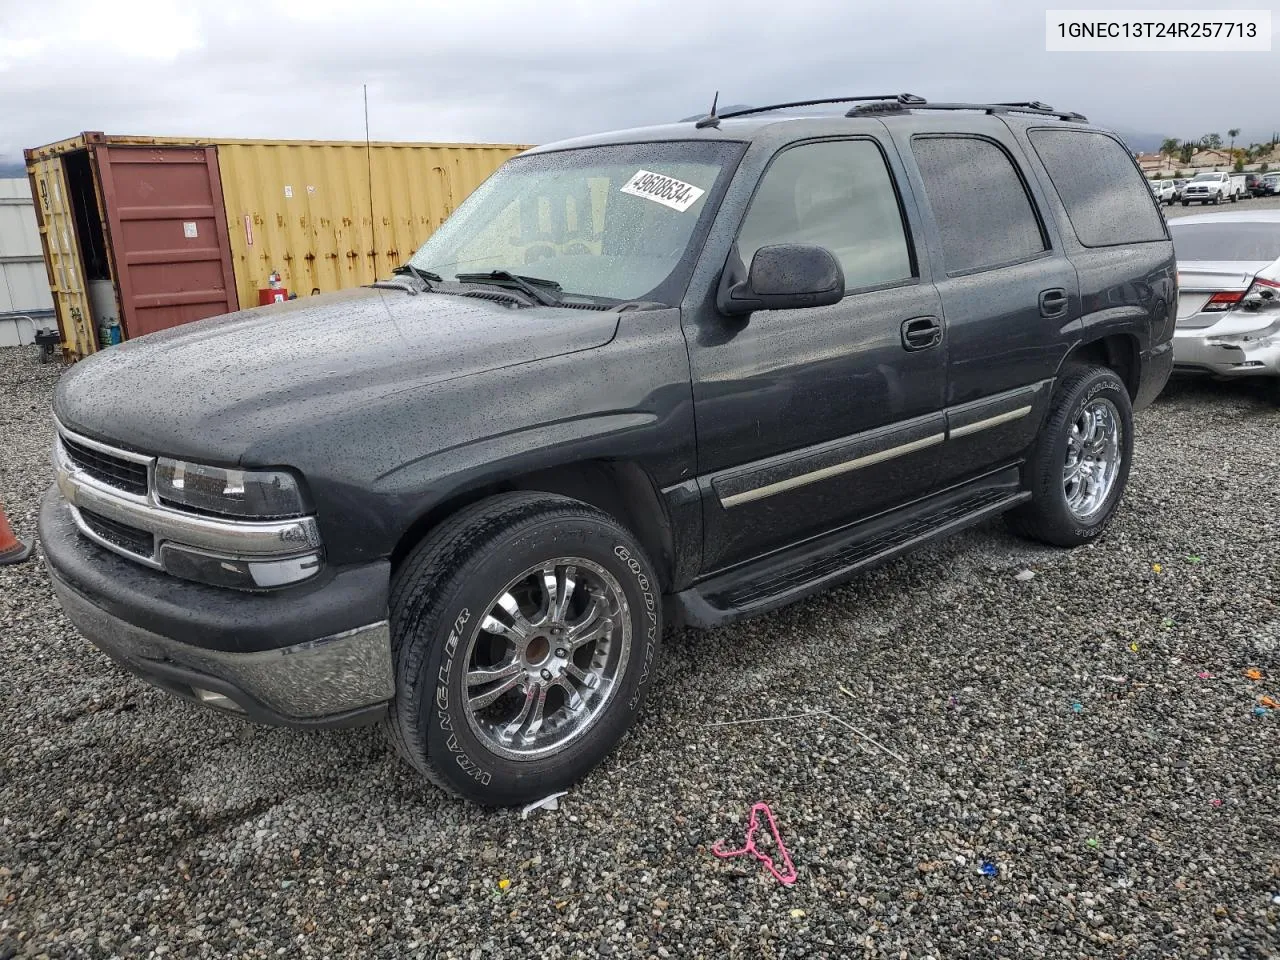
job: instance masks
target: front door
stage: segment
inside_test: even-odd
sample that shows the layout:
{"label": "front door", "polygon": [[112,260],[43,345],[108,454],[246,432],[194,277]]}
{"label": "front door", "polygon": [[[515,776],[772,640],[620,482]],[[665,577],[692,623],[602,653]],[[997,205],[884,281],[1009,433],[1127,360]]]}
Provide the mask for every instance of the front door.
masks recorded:
{"label": "front door", "polygon": [[909,194],[899,189],[900,163],[887,138],[868,137],[795,143],[777,152],[765,171],[737,233],[736,250],[744,265],[761,246],[780,243],[811,243],[831,249],[844,269],[847,294],[838,305],[755,313],[746,318],[725,317],[712,308],[688,313],[685,323],[691,358],[705,529],[703,570],[711,572],[847,524],[926,492],[932,487],[945,432],[942,412],[947,344],[938,295],[921,267],[911,228],[917,217]]}

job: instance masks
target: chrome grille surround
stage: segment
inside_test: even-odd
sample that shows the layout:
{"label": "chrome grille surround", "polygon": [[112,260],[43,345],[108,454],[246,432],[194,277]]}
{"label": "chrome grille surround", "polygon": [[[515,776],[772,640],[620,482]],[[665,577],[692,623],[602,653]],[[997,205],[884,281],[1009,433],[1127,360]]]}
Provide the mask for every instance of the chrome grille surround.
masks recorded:
{"label": "chrome grille surround", "polygon": [[[55,421],[57,432],[53,454],[56,482],[80,533],[93,543],[144,566],[161,570],[160,549],[165,542],[191,547],[231,560],[250,561],[274,561],[314,553],[322,546],[318,526],[313,516],[264,521],[218,518],[178,509],[161,502],[156,494],[155,473],[156,458],[104,444],[73,432]],[[152,549],[145,555],[99,534],[86,520],[82,511],[88,511],[113,523],[152,536]],[[128,472],[136,475],[140,467],[146,473],[146,493],[135,492],[107,481],[93,465],[98,461],[129,464]],[[74,453],[77,447],[94,452],[94,462],[81,455],[79,463]]]}

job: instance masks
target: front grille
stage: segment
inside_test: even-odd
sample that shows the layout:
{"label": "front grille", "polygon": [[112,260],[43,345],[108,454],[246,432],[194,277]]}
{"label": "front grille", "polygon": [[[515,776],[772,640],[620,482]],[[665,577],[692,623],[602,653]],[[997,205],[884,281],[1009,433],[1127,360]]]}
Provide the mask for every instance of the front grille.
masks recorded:
{"label": "front grille", "polygon": [[94,478],[117,489],[138,495],[146,495],[148,490],[147,469],[146,465],[108,454],[88,447],[62,435],[60,439],[66,454],[78,467]]}
{"label": "front grille", "polygon": [[153,535],[143,530],[121,523],[85,509],[81,508],[80,513],[86,526],[104,540],[124,550],[142,557],[151,558],[154,552],[154,540]]}

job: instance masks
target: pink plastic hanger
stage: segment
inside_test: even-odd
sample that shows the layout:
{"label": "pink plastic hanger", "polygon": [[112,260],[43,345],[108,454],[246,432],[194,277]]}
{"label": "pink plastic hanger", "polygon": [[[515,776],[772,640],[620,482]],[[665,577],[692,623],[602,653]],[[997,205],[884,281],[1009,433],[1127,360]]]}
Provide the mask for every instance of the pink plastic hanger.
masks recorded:
{"label": "pink plastic hanger", "polygon": [[[721,849],[723,841],[717,841],[710,849],[715,856],[726,859],[746,854],[750,855],[764,864],[768,871],[782,884],[789,886],[795,883],[798,875],[795,867],[782,839],[774,816],[768,804],[762,801],[752,805],[744,846],[738,849],[730,850]],[[783,860],[785,872],[779,870],[770,855],[759,850],[755,844],[755,835],[760,826],[759,813],[764,812],[771,833]]]}

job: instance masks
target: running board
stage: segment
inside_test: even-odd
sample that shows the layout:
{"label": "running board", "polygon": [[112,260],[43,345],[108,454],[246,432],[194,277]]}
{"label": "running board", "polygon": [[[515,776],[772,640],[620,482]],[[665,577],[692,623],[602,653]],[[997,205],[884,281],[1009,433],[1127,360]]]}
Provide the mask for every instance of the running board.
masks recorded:
{"label": "running board", "polygon": [[708,629],[772,610],[852,578],[856,573],[1003,513],[1031,498],[1031,494],[1008,482],[1009,472],[1001,473],[865,521],[820,540],[801,545],[706,580],[671,597],[675,624]]}

